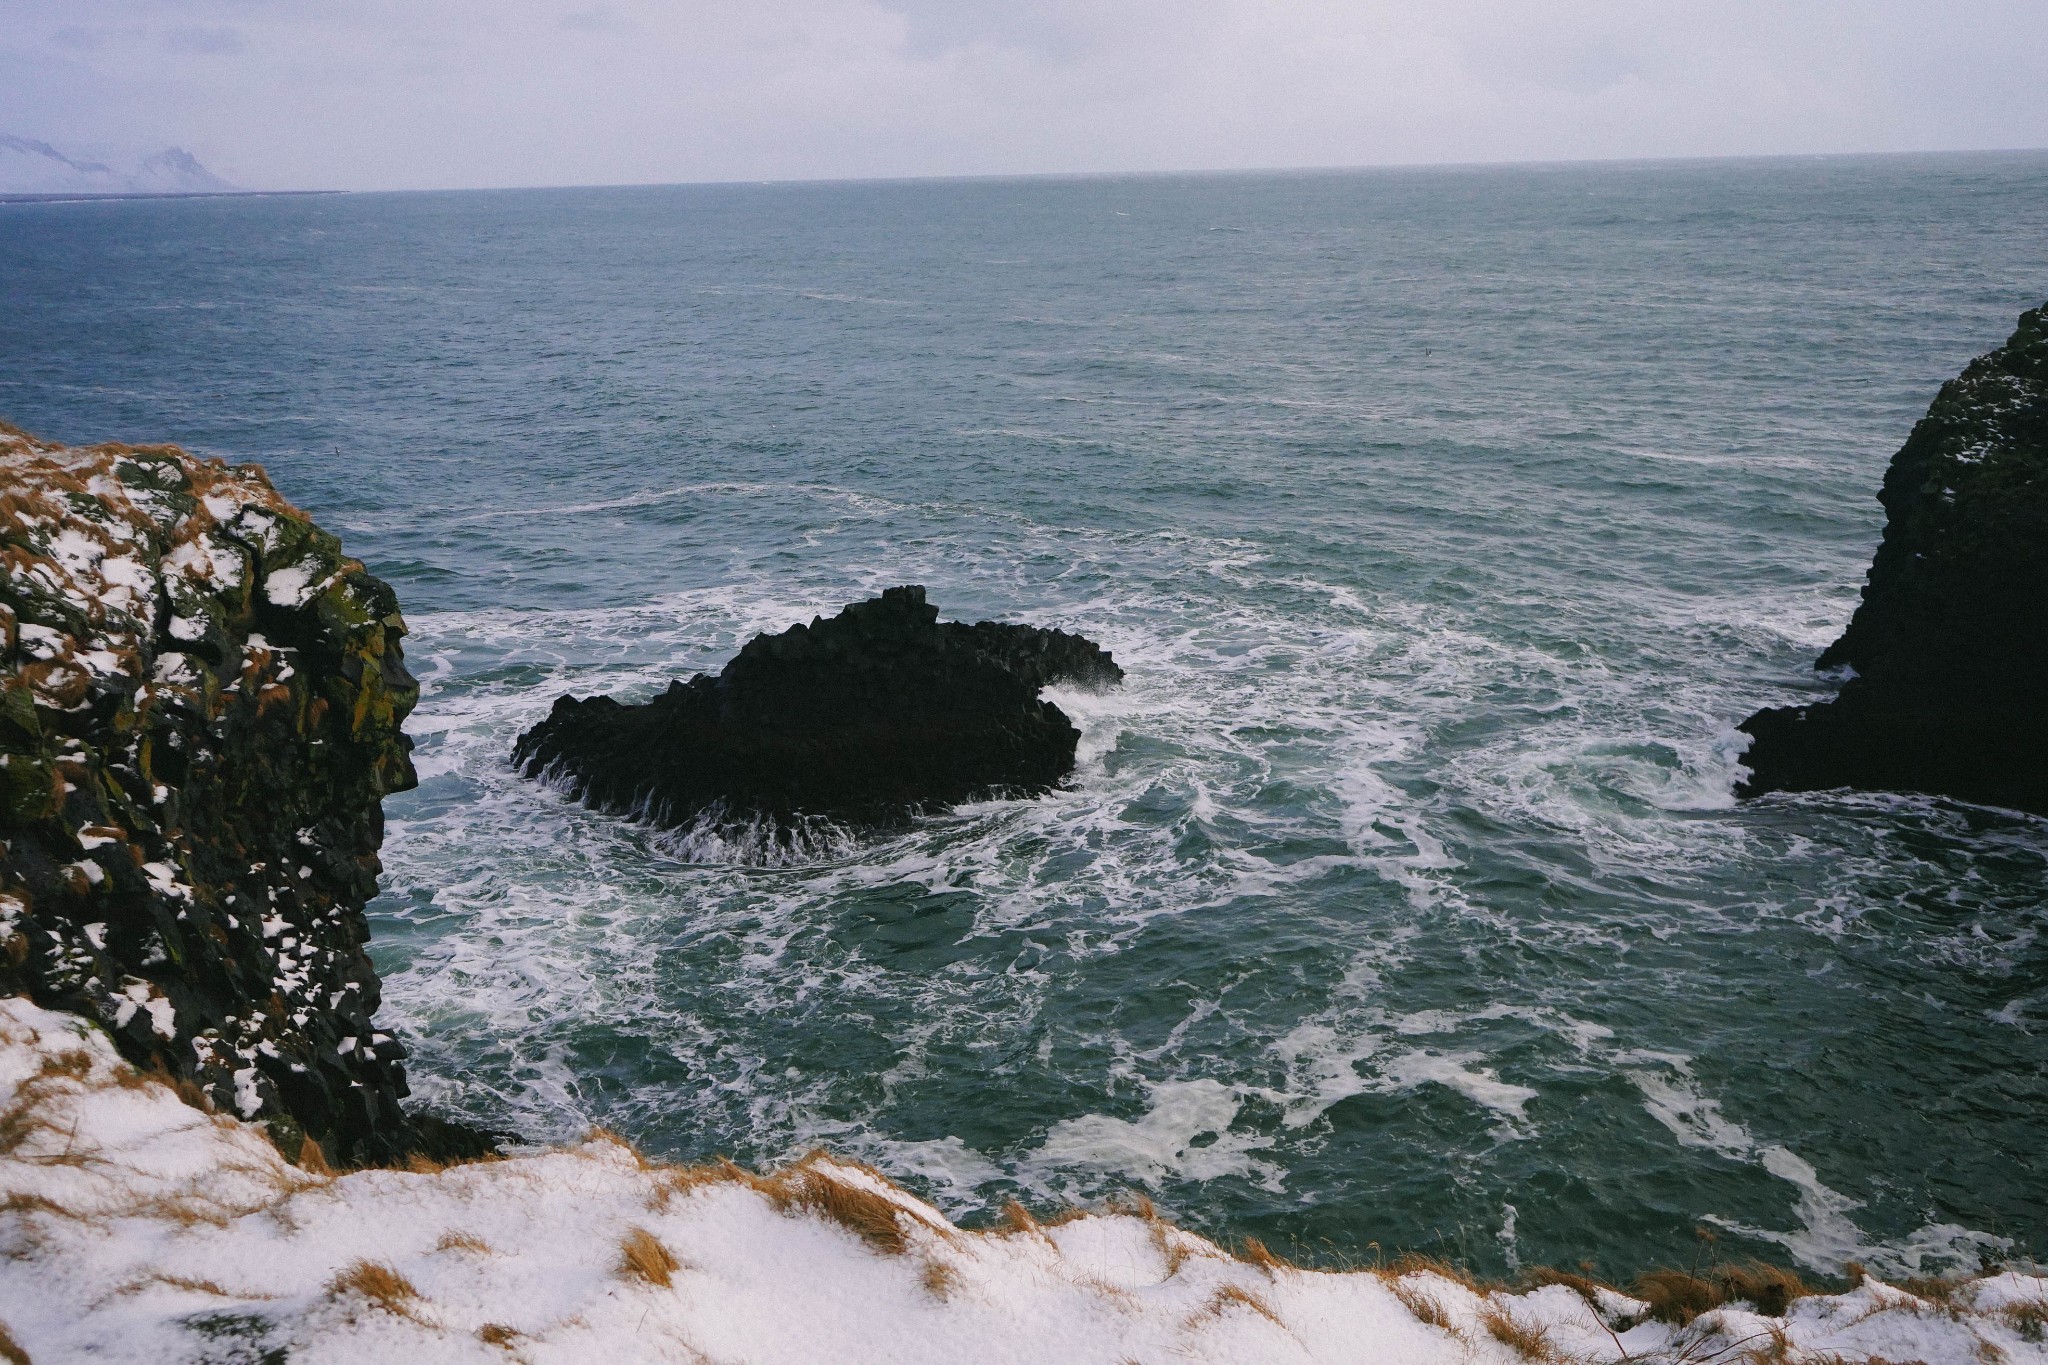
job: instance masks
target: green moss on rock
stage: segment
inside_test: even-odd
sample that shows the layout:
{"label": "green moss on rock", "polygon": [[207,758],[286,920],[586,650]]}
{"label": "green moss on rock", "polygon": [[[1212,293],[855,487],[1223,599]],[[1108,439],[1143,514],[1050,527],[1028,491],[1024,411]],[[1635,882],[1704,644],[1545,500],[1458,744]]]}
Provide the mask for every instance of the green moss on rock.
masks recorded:
{"label": "green moss on rock", "polygon": [[198,459],[172,447],[61,448],[0,424],[0,902],[0,987],[97,1020],[132,1061],[193,1079],[218,1108],[313,1137],[335,1162],[374,1163],[424,1149],[450,1155],[487,1146],[481,1136],[405,1115],[403,1048],[374,1025],[380,986],[367,954],[363,907],[376,892],[383,795],[415,785],[403,721],[419,695],[398,643],[405,630],[392,591],[272,488],[260,467]]}

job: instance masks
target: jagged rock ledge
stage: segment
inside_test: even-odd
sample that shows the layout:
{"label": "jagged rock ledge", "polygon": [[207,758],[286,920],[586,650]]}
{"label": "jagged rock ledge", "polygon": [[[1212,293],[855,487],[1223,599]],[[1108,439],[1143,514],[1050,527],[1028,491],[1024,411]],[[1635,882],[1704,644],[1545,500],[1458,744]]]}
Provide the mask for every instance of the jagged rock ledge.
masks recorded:
{"label": "jagged rock ledge", "polygon": [[527,776],[563,778],[586,803],[679,829],[707,817],[742,825],[764,822],[786,835],[819,818],[858,826],[890,823],[912,813],[992,794],[1039,794],[1065,780],[1073,769],[1079,732],[1060,708],[1038,694],[1055,681],[1099,689],[1121,682],[1124,673],[1099,645],[1065,631],[993,622],[940,623],[921,586],[903,586],[775,635],[758,634],[715,676],[699,674],[642,705],[624,705],[609,697],[559,698],[546,719],[519,738],[512,759]]}
{"label": "jagged rock ledge", "polygon": [[171,446],[63,448],[0,424],[0,994],[18,993],[98,1022],[130,1061],[188,1083],[195,1098],[267,1126],[280,1147],[296,1156],[310,1141],[336,1166],[487,1150],[488,1136],[404,1112],[403,1047],[375,1027],[379,990],[362,909],[377,889],[383,796],[416,783],[401,723],[418,696],[398,646],[404,627],[393,592],[273,489],[260,467],[199,459]]}
{"label": "jagged rock ledge", "polygon": [[1739,727],[1754,738],[1740,795],[1843,787],[1941,794],[1980,803],[2048,814],[2048,306],[2024,313],[2010,339],[1947,383],[1890,464],[1880,496],[1889,518],[1858,609],[1844,635],[1821,655],[1816,667],[1849,673],[1837,699],[1819,704],[1761,710]]}

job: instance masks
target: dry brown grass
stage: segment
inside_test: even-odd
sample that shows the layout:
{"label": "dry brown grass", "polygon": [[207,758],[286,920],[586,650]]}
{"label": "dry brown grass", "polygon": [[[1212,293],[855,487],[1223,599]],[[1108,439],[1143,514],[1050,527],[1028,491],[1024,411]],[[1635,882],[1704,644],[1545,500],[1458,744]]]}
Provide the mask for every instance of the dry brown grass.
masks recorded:
{"label": "dry brown grass", "polygon": [[1758,1262],[1715,1266],[1699,1273],[1671,1269],[1653,1270],[1639,1277],[1631,1287],[1632,1294],[1650,1305],[1651,1316],[1660,1321],[1683,1326],[1712,1309],[1744,1301],[1766,1316],[1781,1316],[1792,1302],[1812,1292],[1795,1272]]}
{"label": "dry brown grass", "polygon": [[1177,1275],[1192,1254],[1188,1247],[1177,1235],[1177,1230],[1163,1220],[1154,1217],[1148,1220],[1148,1233],[1150,1242],[1159,1253],[1164,1263],[1167,1279]]}
{"label": "dry brown grass", "polygon": [[40,1133],[62,1133],[64,1129],[41,1113],[41,1107],[48,1099],[54,1082],[73,1079],[60,1072],[50,1073],[46,1072],[32,1077],[18,1085],[13,1102],[0,1112],[0,1157],[12,1156],[33,1137]]}
{"label": "dry brown grass", "polygon": [[312,1175],[327,1178],[333,1177],[336,1173],[328,1161],[322,1145],[310,1136],[306,1136],[302,1139],[296,1162],[299,1168]]}
{"label": "dry brown grass", "polygon": [[1007,1232],[1024,1234],[1037,1233],[1042,1229],[1037,1219],[1019,1202],[1013,1199],[1006,1202],[1001,1211],[1002,1225]]}
{"label": "dry brown grass", "polygon": [[343,1269],[328,1283],[327,1292],[331,1298],[359,1297],[373,1307],[403,1317],[414,1318],[411,1303],[419,1299],[418,1290],[401,1274],[389,1265],[359,1259]]}
{"label": "dry brown grass", "polygon": [[1930,1277],[1905,1277],[1893,1285],[1931,1305],[1937,1313],[1952,1319],[1959,1317],[1968,1306],[1966,1301],[1973,1282],[1969,1277]]}
{"label": "dry brown grass", "polygon": [[1237,1252],[1237,1258],[1262,1270],[1271,1275],[1283,1270],[1299,1269],[1291,1261],[1273,1252],[1259,1238],[1246,1236],[1240,1243]]}
{"label": "dry brown grass", "polygon": [[1527,1326],[1517,1322],[1498,1304],[1489,1304],[1480,1313],[1480,1322],[1487,1334],[1513,1351],[1522,1359],[1552,1365],[1562,1361],[1563,1356],[1544,1328]]}
{"label": "dry brown grass", "polygon": [[[840,1225],[875,1250],[891,1255],[903,1254],[909,1245],[906,1223],[923,1221],[879,1191],[835,1179],[822,1168],[823,1153],[812,1153],[795,1165],[764,1177],[731,1167],[747,1185],[765,1195],[778,1211],[807,1213]],[[887,1179],[871,1169],[850,1163],[841,1163],[879,1180]],[[927,1223],[927,1228],[936,1233],[944,1230]]]}
{"label": "dry brown grass", "polygon": [[1554,1285],[1562,1285],[1570,1289],[1597,1312],[1601,1309],[1600,1290],[1613,1288],[1589,1276],[1561,1270],[1553,1267],[1539,1266],[1525,1272],[1523,1279],[1532,1287],[1538,1288]]}
{"label": "dry brown grass", "polygon": [[507,1349],[524,1334],[508,1326],[494,1323],[487,1323],[477,1329],[476,1336],[486,1344]]}
{"label": "dry brown grass", "polygon": [[436,1252],[451,1252],[460,1251],[490,1255],[491,1249],[483,1239],[472,1234],[459,1232],[447,1232],[437,1242],[435,1248]]}
{"label": "dry brown grass", "polygon": [[0,1321],[0,1361],[4,1361],[8,1365],[32,1365],[31,1357],[15,1340],[4,1323]]}
{"label": "dry brown grass", "polygon": [[212,1280],[162,1274],[150,1275],[145,1284],[159,1284],[182,1290],[223,1298],[248,1297],[270,1297],[266,1296],[241,1296],[233,1294]]}
{"label": "dry brown grass", "polygon": [[1097,1295],[1119,1310],[1125,1312],[1136,1312],[1139,1302],[1138,1297],[1129,1290],[1095,1274],[1085,1274],[1074,1277],[1072,1283]]}
{"label": "dry brown grass", "polygon": [[1405,1283],[1398,1279],[1384,1277],[1391,1293],[1407,1312],[1421,1322],[1451,1334],[1458,1335],[1445,1308],[1435,1296],[1416,1286]]}
{"label": "dry brown grass", "polygon": [[634,1142],[613,1130],[598,1125],[589,1130],[584,1139],[585,1143],[600,1143],[617,1147],[631,1156],[641,1170],[655,1170],[658,1165],[645,1155]]}
{"label": "dry brown grass", "polygon": [[201,1226],[223,1229],[231,1225],[238,1211],[230,1211],[198,1194],[182,1193],[147,1198],[137,1201],[129,1212],[133,1216],[162,1220],[180,1228],[193,1228]]}
{"label": "dry brown grass", "polygon": [[675,1197],[707,1185],[738,1183],[749,1184],[753,1179],[748,1172],[728,1161],[721,1160],[718,1164],[687,1166],[668,1166],[650,1165],[645,1168],[654,1176],[648,1202],[649,1209],[657,1212],[666,1211]]}
{"label": "dry brown grass", "polygon": [[959,1275],[953,1266],[943,1261],[926,1258],[920,1276],[921,1285],[933,1298],[943,1301],[948,1299],[959,1284]]}
{"label": "dry brown grass", "polygon": [[1748,1346],[1739,1357],[1741,1365],[1790,1365],[1792,1358],[1790,1340],[1783,1329],[1774,1326],[1769,1328],[1762,1343]]}
{"label": "dry brown grass", "polygon": [[2048,1302],[2037,1300],[2029,1300],[2005,1305],[1999,1312],[2011,1329],[2025,1341],[2038,1344],[2048,1337]]}
{"label": "dry brown grass", "polygon": [[1404,1252],[1390,1264],[1373,1272],[1382,1276],[1402,1277],[1424,1273],[1438,1275],[1473,1291],[1482,1293],[1499,1286],[1490,1286],[1482,1283],[1463,1267],[1440,1258],[1416,1252]]}
{"label": "dry brown grass", "polygon": [[1276,1326],[1286,1330],[1285,1325],[1269,1303],[1255,1293],[1234,1285],[1225,1285],[1216,1291],[1205,1306],[1196,1316],[1196,1321],[1205,1318],[1218,1318],[1233,1307],[1245,1308],[1265,1318]]}
{"label": "dry brown grass", "polygon": [[1106,1208],[1110,1213],[1134,1216],[1148,1222],[1160,1221],[1160,1215],[1153,1201],[1145,1194],[1134,1191],[1108,1201]]}
{"label": "dry brown grass", "polygon": [[628,1230],[621,1242],[621,1261],[617,1272],[623,1277],[635,1278],[659,1288],[671,1288],[674,1273],[681,1268],[681,1263],[652,1233],[643,1228],[635,1227]]}

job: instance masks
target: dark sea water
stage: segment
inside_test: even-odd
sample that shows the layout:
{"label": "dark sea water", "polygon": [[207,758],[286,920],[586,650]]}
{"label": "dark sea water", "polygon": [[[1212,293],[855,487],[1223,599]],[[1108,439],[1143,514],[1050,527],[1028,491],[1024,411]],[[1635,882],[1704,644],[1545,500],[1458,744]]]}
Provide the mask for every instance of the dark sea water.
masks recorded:
{"label": "dark sea water", "polygon": [[[604,1123],[666,1156],[769,1162],[821,1144],[872,1161],[958,1214],[1146,1191],[1188,1224],[1334,1261],[1417,1247],[1489,1270],[1590,1258],[1609,1275],[1713,1254],[1930,1271],[2048,1243],[2048,823],[1937,800],[1838,794],[1732,802],[1743,714],[1826,691],[1808,665],[1846,621],[1881,524],[1881,471],[1939,384],[2048,295],[2048,154],[1197,177],[700,187],[0,207],[0,417],[65,441],[166,439],[268,469],[400,592],[412,629],[421,789],[392,801],[385,895],[372,907],[389,1021],[414,1049],[416,1088],[441,1108],[549,1141]],[[644,696],[771,630],[903,581],[925,583],[946,616],[1055,623],[1105,642],[1130,672],[1122,693],[1062,698],[1085,732],[1070,791],[974,807],[830,857],[770,867],[711,841],[655,837],[511,775],[507,749],[562,691]]]}

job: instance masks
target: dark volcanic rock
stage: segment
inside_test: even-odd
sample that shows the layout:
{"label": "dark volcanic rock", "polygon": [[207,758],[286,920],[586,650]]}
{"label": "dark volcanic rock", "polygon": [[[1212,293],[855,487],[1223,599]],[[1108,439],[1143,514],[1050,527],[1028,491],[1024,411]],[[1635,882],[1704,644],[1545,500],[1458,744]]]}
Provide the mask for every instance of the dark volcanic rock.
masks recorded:
{"label": "dark volcanic rock", "polygon": [[1845,787],[1944,794],[1975,802],[2048,813],[2048,306],[2025,313],[2011,339],[1946,384],[1890,465],[1880,497],[1889,519],[1859,606],[1845,634],[1820,657],[1817,668],[1851,668],[1854,674],[1831,703],[1759,711],[1741,725],[1756,740],[1744,761],[1754,774],[1739,794]]}
{"label": "dark volcanic rock", "polygon": [[939,623],[920,586],[902,587],[776,635],[757,635],[715,677],[700,674],[642,705],[627,706],[606,697],[558,699],[548,718],[518,739],[513,761],[528,776],[561,776],[588,804],[683,828],[703,817],[740,824],[765,818],[786,835],[810,816],[857,824],[888,823],[912,812],[994,793],[1040,793],[1071,773],[1079,734],[1063,712],[1037,695],[1045,684],[1062,681],[1099,688],[1122,681],[1122,671],[1098,645],[1063,631],[995,623]]}
{"label": "dark volcanic rock", "polygon": [[418,696],[397,644],[404,630],[393,593],[273,490],[260,468],[196,459],[173,447],[63,449],[0,425],[0,923],[0,988],[97,1020],[131,1061],[195,1082],[219,1109],[266,1121],[291,1155],[311,1136],[332,1163],[387,1162],[414,1151],[470,1155],[489,1146],[484,1136],[400,1111],[407,1089],[399,1044],[374,1027],[380,984],[367,955],[363,905],[377,890],[383,795],[415,785],[401,722]]}

